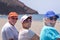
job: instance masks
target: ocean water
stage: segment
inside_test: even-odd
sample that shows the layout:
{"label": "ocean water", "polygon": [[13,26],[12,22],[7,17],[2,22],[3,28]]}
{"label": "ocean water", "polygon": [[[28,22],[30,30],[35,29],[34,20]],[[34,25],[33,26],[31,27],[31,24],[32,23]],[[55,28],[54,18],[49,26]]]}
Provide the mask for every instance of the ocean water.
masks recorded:
{"label": "ocean water", "polygon": [[[32,20],[43,21],[44,14],[33,14],[32,16]],[[0,18],[7,18],[7,15],[1,15]],[[18,19],[19,18],[20,21],[20,18],[24,15],[19,15]],[[60,14],[56,14],[59,15],[59,17],[58,21],[60,21],[60,15]],[[27,15],[28,15],[28,14],[27,13]]]}

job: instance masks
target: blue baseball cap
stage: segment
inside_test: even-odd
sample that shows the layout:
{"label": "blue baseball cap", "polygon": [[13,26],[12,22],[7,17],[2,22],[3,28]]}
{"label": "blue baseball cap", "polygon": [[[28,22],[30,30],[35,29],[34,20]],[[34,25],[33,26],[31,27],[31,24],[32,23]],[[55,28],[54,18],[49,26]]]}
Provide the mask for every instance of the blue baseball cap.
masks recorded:
{"label": "blue baseball cap", "polygon": [[55,16],[57,18],[58,18],[60,17],[56,14],[54,13],[56,12],[50,11],[49,11],[43,16],[49,18]]}

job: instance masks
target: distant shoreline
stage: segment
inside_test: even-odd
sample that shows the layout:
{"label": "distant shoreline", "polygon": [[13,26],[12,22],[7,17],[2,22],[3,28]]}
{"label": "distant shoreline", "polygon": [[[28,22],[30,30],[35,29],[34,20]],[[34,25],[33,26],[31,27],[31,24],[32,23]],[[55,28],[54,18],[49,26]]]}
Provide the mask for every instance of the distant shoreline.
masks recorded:
{"label": "distant shoreline", "polygon": [[[36,14],[38,15],[33,14],[32,16],[32,20],[41,21],[43,21],[44,14]],[[3,18],[5,18],[6,19],[8,15],[0,15],[0,19]],[[20,19],[23,15],[19,15],[18,19],[19,18]],[[60,21],[60,18],[57,20]],[[60,16],[60,15],[59,14],[59,16]]]}

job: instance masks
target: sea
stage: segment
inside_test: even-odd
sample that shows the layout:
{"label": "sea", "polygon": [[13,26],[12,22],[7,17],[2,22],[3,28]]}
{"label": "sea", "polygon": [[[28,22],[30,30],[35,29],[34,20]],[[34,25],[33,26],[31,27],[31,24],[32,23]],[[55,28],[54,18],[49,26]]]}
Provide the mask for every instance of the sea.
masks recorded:
{"label": "sea", "polygon": [[[45,14],[32,14],[32,19],[33,20],[39,21],[43,21],[44,15]],[[0,15],[0,19],[3,18],[7,19],[7,15]],[[57,14],[59,17],[58,21],[60,21],[60,14]],[[20,21],[20,18],[24,15],[19,15],[18,19],[19,18]],[[31,15],[31,14],[25,14],[27,15]]]}

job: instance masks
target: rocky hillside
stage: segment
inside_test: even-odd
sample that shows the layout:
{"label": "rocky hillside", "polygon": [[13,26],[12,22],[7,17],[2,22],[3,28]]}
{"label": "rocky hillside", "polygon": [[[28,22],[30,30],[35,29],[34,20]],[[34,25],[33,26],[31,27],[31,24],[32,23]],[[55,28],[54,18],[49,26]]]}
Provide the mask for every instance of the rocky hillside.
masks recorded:
{"label": "rocky hillside", "polygon": [[38,12],[37,11],[30,8],[25,5],[25,4],[18,0],[0,0],[0,14],[4,14],[2,15],[6,14],[6,16],[9,12],[14,11],[15,11],[19,14],[38,14]]}

